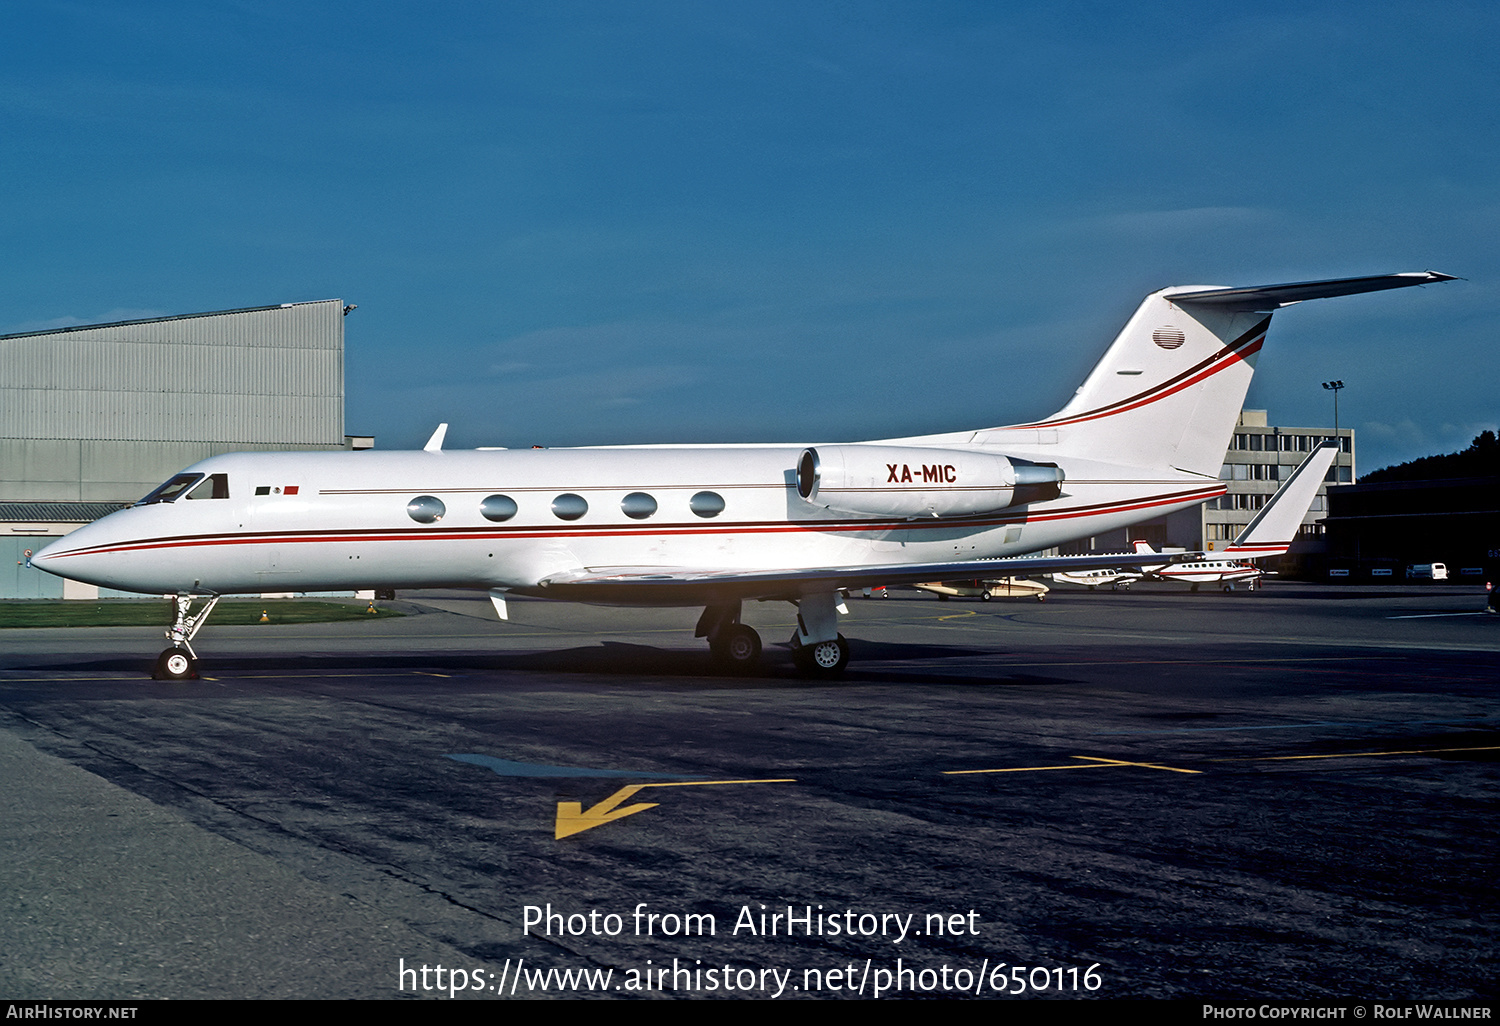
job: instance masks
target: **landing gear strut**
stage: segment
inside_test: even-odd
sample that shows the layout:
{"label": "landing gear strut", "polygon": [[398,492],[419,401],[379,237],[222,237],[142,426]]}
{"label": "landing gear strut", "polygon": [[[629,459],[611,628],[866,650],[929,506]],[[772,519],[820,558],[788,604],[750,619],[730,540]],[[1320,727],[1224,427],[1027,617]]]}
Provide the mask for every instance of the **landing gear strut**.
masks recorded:
{"label": "landing gear strut", "polygon": [[174,597],[175,613],[173,625],[165,633],[165,637],[173,645],[159,654],[152,674],[153,679],[182,680],[197,678],[197,657],[189,642],[198,633],[221,596],[210,595],[196,614],[190,612],[194,599],[201,597],[188,593],[180,593]]}
{"label": "landing gear strut", "polygon": [[848,642],[837,630],[837,617],[842,608],[842,602],[838,593],[819,593],[805,596],[798,603],[798,629],[790,640],[794,662],[804,675],[816,677],[831,678],[841,674],[849,661],[850,650]]}

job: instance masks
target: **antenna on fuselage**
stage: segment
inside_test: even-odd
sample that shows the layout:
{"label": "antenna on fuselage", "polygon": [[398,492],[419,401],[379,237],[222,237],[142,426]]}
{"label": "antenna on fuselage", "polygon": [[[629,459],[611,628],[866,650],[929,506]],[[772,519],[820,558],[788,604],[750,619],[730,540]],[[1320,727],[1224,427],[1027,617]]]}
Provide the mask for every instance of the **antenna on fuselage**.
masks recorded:
{"label": "antenna on fuselage", "polygon": [[440,423],[424,447],[424,451],[431,452],[441,452],[448,425],[447,423]]}

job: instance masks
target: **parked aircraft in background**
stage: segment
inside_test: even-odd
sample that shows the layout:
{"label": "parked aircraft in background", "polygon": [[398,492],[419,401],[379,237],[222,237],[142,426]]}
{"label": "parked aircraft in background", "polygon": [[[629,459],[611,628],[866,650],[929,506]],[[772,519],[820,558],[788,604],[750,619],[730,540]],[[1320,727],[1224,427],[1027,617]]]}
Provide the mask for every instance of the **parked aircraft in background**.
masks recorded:
{"label": "parked aircraft in background", "polygon": [[[1203,584],[1219,584],[1227,591],[1232,591],[1236,583],[1244,583],[1251,591],[1267,573],[1252,561],[1258,558],[1284,554],[1295,537],[1320,485],[1339,450],[1338,442],[1328,441],[1314,449],[1231,544],[1214,558],[1192,559],[1178,563],[1144,566],[1142,571],[1155,579],[1188,583],[1195,592]],[[1137,555],[1153,554],[1154,550],[1144,542],[1136,542]]]}
{"label": "parked aircraft in background", "polygon": [[1224,492],[1218,476],[1273,310],[1303,301],[1452,280],[1448,274],[1422,272],[1248,288],[1172,287],[1148,296],[1068,403],[1050,417],[1015,425],[858,443],[443,451],[441,428],[421,452],[245,453],[212,457],[182,472],[135,504],[52,542],[31,563],[60,576],[121,590],[175,595],[177,613],[156,673],[173,678],[192,676],[197,657],[190,644],[219,595],[279,591],[452,587],[486,590],[503,620],[508,593],[596,603],[702,607],[697,629],[723,666],[744,671],[757,665],[762,640],[739,616],[745,600],[788,600],[798,606],[793,658],[809,674],[840,673],[850,654],[836,623],[843,590],[876,585],[993,578],[1121,565],[1119,557],[1015,557],[1196,505]]}
{"label": "parked aircraft in background", "polygon": [[1069,584],[1086,587],[1090,590],[1095,590],[1103,585],[1115,590],[1128,587],[1145,576],[1142,571],[1116,568],[1079,571],[1061,571],[1051,575],[1054,581]]}
{"label": "parked aircraft in background", "polygon": [[978,597],[985,602],[994,599],[1029,598],[1044,602],[1050,588],[1040,581],[1014,577],[996,579],[979,579],[960,581],[932,582],[914,585],[917,589],[935,594],[945,600],[951,597]]}

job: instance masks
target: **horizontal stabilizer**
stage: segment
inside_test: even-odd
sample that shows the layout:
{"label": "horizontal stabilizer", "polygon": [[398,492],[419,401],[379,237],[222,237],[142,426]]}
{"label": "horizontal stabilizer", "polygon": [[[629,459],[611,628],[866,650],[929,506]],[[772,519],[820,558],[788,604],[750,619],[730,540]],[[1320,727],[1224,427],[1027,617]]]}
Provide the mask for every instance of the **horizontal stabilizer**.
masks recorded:
{"label": "horizontal stabilizer", "polygon": [[1235,288],[1226,288],[1167,294],[1166,298],[1173,303],[1217,306],[1222,308],[1252,311],[1269,311],[1307,300],[1337,297],[1456,280],[1456,276],[1430,271],[1423,271],[1298,283]]}

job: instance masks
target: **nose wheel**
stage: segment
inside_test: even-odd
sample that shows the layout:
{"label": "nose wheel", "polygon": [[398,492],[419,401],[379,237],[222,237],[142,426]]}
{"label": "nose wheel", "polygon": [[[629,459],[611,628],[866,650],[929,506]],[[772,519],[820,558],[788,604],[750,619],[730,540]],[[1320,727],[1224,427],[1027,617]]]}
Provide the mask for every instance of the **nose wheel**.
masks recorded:
{"label": "nose wheel", "polygon": [[185,680],[198,678],[197,661],[188,651],[178,648],[168,648],[158,655],[152,677],[159,680]]}

